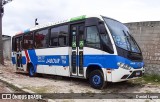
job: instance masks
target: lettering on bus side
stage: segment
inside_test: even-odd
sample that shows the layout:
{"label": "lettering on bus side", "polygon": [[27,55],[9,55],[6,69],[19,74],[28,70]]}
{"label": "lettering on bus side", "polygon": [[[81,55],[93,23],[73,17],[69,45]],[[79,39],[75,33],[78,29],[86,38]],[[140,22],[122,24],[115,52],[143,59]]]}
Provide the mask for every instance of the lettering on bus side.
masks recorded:
{"label": "lettering on bus side", "polygon": [[58,58],[59,59],[49,58],[51,59],[47,59],[46,63],[60,63],[60,59]]}
{"label": "lettering on bus side", "polygon": [[66,63],[67,57],[65,56],[61,56],[62,64],[66,64],[67,62]]}
{"label": "lettering on bus side", "polygon": [[45,56],[38,56],[38,62],[45,62]]}
{"label": "lettering on bus side", "polygon": [[37,57],[38,61],[38,63],[45,64],[67,64],[68,63],[67,60],[67,56],[63,55],[61,56],[39,56]]}

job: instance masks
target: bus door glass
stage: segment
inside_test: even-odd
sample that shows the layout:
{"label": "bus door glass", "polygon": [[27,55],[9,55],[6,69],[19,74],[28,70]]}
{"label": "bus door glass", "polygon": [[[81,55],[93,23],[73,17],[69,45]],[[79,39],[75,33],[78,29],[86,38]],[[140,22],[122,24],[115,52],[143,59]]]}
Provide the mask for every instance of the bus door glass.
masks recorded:
{"label": "bus door glass", "polygon": [[18,68],[22,68],[23,67],[22,64],[22,51],[21,53],[22,49],[22,36],[15,38],[15,43],[16,57],[16,65]]}
{"label": "bus door glass", "polygon": [[81,24],[77,24],[71,25],[71,26],[70,30],[71,28],[72,42],[72,50],[71,65],[71,75],[76,76],[84,76],[83,73],[84,75],[83,68],[83,55],[84,39],[84,25],[82,22]]}

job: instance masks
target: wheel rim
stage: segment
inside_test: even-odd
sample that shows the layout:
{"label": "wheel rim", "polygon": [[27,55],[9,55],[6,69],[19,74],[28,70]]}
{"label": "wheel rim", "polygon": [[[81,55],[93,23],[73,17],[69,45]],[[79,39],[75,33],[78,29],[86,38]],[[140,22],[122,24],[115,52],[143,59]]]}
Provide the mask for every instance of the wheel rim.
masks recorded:
{"label": "wheel rim", "polygon": [[99,85],[101,82],[101,77],[98,75],[94,75],[92,79],[92,81],[95,85]]}

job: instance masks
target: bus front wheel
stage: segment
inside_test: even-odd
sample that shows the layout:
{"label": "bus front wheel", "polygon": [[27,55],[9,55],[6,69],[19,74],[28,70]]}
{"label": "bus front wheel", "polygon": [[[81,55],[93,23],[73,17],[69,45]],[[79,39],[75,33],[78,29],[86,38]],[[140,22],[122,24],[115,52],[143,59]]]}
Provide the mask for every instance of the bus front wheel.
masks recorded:
{"label": "bus front wheel", "polygon": [[89,80],[91,87],[95,88],[96,89],[103,89],[106,83],[104,80],[103,74],[100,70],[96,70],[92,72],[91,72],[89,76]]}
{"label": "bus front wheel", "polygon": [[36,74],[35,70],[33,65],[30,65],[29,68],[29,75],[30,77],[34,77]]}

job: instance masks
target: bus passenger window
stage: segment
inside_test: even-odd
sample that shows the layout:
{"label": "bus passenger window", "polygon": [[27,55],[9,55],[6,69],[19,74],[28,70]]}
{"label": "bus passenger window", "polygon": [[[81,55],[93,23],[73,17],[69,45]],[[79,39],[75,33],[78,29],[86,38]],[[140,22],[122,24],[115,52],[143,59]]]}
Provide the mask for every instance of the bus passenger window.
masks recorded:
{"label": "bus passenger window", "polygon": [[65,46],[69,44],[67,44],[68,40],[68,26],[66,25],[62,26],[61,25],[59,31],[60,29],[59,33],[59,46]]}
{"label": "bus passenger window", "polygon": [[44,48],[48,46],[48,29],[44,29],[46,30],[42,30],[35,33],[35,48]]}
{"label": "bus passenger window", "polygon": [[86,32],[87,32],[86,35],[86,45],[90,47],[96,48],[100,48],[100,40],[97,28],[96,26],[90,26],[92,27],[87,27]]}
{"label": "bus passenger window", "polygon": [[33,34],[31,33],[29,34],[25,34],[24,37],[24,44],[23,48],[26,49],[32,49],[33,47]]}
{"label": "bus passenger window", "polygon": [[68,25],[65,25],[57,27],[51,29],[50,44],[50,46],[64,46],[68,45]]}
{"label": "bus passenger window", "polygon": [[59,30],[57,26],[56,28],[52,28],[51,31],[50,42],[50,46],[58,46],[58,36]]}
{"label": "bus passenger window", "polygon": [[15,46],[16,44],[16,49],[15,49],[17,52],[20,51],[20,43],[19,38],[16,38],[16,42]]}

